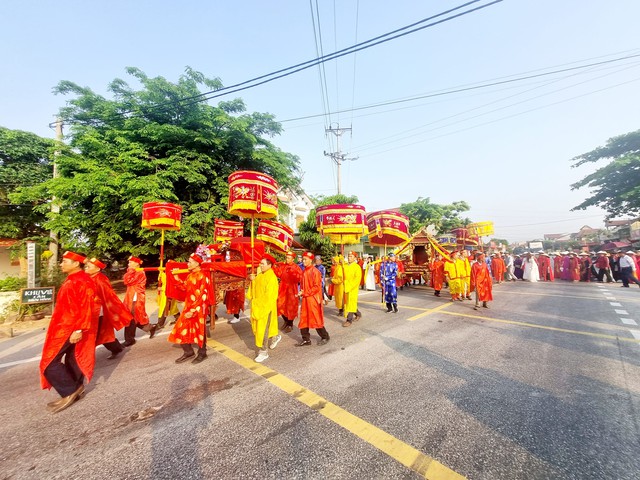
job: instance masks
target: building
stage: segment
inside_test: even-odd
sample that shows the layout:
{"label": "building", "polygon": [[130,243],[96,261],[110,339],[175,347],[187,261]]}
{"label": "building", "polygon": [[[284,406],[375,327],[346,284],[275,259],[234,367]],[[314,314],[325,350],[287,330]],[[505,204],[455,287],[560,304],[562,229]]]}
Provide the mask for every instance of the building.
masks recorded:
{"label": "building", "polygon": [[288,209],[288,213],[280,216],[280,221],[293,229],[294,233],[298,233],[300,224],[305,221],[306,221],[310,212],[315,206],[309,197],[304,192],[298,193],[292,191],[288,189],[281,189],[278,193],[278,201],[286,205]]}

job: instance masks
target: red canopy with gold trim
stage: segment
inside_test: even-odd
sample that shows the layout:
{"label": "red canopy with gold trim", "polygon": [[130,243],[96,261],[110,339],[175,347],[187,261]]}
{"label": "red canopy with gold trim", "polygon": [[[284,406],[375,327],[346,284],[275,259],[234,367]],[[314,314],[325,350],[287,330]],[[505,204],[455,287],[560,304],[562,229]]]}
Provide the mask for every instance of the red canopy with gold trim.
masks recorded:
{"label": "red canopy with gold trim", "polygon": [[366,234],[367,230],[366,219],[366,212],[364,207],[360,205],[350,204],[336,204],[318,207],[316,210],[316,224],[320,234],[329,237],[332,243],[341,245],[346,244],[354,244],[359,242],[362,235]]}
{"label": "red canopy with gold trim", "polygon": [[399,245],[405,242],[409,239],[409,218],[405,215],[396,211],[387,210],[374,212],[367,214],[367,222],[369,239],[369,243],[373,246],[394,246]]}
{"label": "red canopy with gold trim", "polygon": [[143,204],[142,221],[142,227],[148,229],[171,230],[180,230],[181,224],[181,220],[182,206],[166,202],[148,202]]}
{"label": "red canopy with gold trim", "polygon": [[254,171],[236,171],[228,177],[229,189],[228,212],[233,215],[237,215],[246,218],[271,218],[277,216],[277,199],[278,183],[271,177],[263,173]]}
{"label": "red canopy with gold trim", "polygon": [[235,238],[243,236],[244,224],[241,222],[217,219],[216,218],[214,225],[214,242],[220,242],[229,241]]}
{"label": "red canopy with gold trim", "polygon": [[274,221],[266,220],[262,220],[259,224],[256,238],[272,246],[283,253],[290,249],[293,241],[293,230],[288,226]]}

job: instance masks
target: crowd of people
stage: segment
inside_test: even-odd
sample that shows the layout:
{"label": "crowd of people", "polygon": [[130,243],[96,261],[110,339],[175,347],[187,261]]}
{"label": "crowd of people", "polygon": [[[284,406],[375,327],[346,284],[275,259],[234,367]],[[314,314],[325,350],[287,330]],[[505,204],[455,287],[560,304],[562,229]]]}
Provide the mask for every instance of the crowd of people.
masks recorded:
{"label": "crowd of people", "polygon": [[[325,267],[320,256],[307,252],[297,258],[293,252],[288,252],[283,263],[266,253],[259,263],[258,272],[249,276],[249,287],[227,291],[224,301],[232,323],[239,321],[239,313],[245,309],[245,292],[251,308],[250,320],[256,348],[255,362],[263,363],[282,338],[282,333],[291,333],[296,317],[301,338],[296,347],[312,346],[310,329],[314,329],[318,335],[317,346],[326,345],[331,339],[324,322],[324,307],[332,299],[346,329],[363,316],[357,306],[359,290],[379,290],[387,313],[398,313],[398,290],[410,285],[413,277],[405,275],[405,262],[392,253],[378,260],[351,251],[345,259],[339,255],[333,258],[330,270]],[[161,313],[157,324],[151,324],[146,311],[146,277],[140,258],[131,255],[123,280],[126,290],[124,300],[120,300],[103,271],[107,266],[96,258],[86,258],[78,253],[65,252],[59,267],[67,276],[59,290],[44,344],[40,367],[42,388],[55,388],[61,398],[48,404],[47,408],[54,413],[65,409],[84,396],[84,380],[90,381],[95,363],[95,347],[102,344],[111,353],[106,359],[115,359],[127,347],[134,346],[136,328],[147,332],[151,338],[165,325],[166,313]],[[598,251],[594,258],[585,252],[527,253],[521,255],[497,252],[487,256],[484,252],[463,250],[450,252],[433,251],[423,273],[424,279],[439,298],[444,287],[448,287],[451,302],[475,300],[475,307],[489,308],[494,283],[522,280],[531,282],[563,280],[572,281],[622,282],[622,286],[628,288],[630,283],[640,284],[636,273],[640,270],[640,253]],[[201,267],[206,258],[196,252],[188,258],[186,279],[176,272],[168,272],[185,298],[181,312],[174,301],[167,304],[167,312],[173,310],[176,319],[167,340],[182,347],[182,355],[174,361],[198,364],[207,358],[207,322],[215,318],[216,296],[213,290],[210,273]],[[124,329],[124,344],[116,340],[115,331]]]}

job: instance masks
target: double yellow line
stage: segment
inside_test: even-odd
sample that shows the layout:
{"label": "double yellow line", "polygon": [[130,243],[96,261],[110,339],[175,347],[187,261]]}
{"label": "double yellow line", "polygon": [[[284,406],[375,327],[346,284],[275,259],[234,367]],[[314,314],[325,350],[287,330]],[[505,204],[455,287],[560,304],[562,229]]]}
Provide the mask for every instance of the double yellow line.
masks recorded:
{"label": "double yellow line", "polygon": [[466,478],[404,442],[345,410],[279,373],[263,365],[256,363],[251,359],[215,340],[208,340],[208,346],[235,363],[263,378],[297,400],[386,454],[403,465],[428,479],[437,480],[450,480]]}

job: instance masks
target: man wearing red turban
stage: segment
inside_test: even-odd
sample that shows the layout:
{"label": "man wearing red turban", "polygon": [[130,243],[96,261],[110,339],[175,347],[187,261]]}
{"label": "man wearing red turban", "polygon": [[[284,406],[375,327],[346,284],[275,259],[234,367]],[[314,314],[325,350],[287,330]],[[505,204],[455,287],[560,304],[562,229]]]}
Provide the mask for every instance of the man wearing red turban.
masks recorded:
{"label": "man wearing red turban", "polygon": [[114,359],[123,351],[123,347],[115,337],[114,330],[119,330],[130,324],[132,316],[126,307],[118,297],[113,289],[109,280],[101,271],[106,265],[94,257],[85,261],[85,271],[92,279],[96,287],[97,301],[94,306],[95,310],[95,315],[99,318],[96,345],[102,345],[112,353],[106,359]]}
{"label": "man wearing red turban", "polygon": [[312,267],[315,258],[312,252],[305,252],[303,259],[304,268],[301,281],[301,287],[299,295],[302,299],[300,314],[299,328],[301,329],[302,341],[296,346],[307,346],[311,345],[310,332],[310,328],[314,328],[321,338],[318,342],[318,345],[323,345],[329,342],[330,338],[324,326],[323,304],[322,275],[318,269]]}
{"label": "man wearing red turban", "polygon": [[278,296],[278,315],[281,315],[284,321],[282,328],[285,334],[291,332],[293,327],[293,321],[298,314],[299,301],[298,292],[298,286],[302,276],[302,271],[299,266],[294,263],[295,255],[291,250],[286,255],[286,264],[277,263],[273,265],[274,272],[280,281]]}
{"label": "man wearing red turban", "polygon": [[55,306],[44,343],[40,366],[41,387],[49,390],[52,386],[62,398],[48,404],[47,408],[54,413],[64,410],[84,395],[84,378],[90,381],[93,374],[95,359],[95,341],[98,319],[94,309],[94,304],[96,295],[94,283],[82,267],[86,257],[73,252],[65,252],[60,265],[62,271],[67,277],[58,291]]}
{"label": "man wearing red turban", "polygon": [[150,339],[154,336],[158,324],[149,326],[149,319],[146,310],[146,275],[144,271],[140,269],[142,260],[137,257],[130,256],[127,270],[123,278],[123,283],[127,288],[123,302],[132,314],[133,318],[129,324],[124,330],[125,346],[131,346],[136,343],[135,337],[136,327],[150,333]]}

